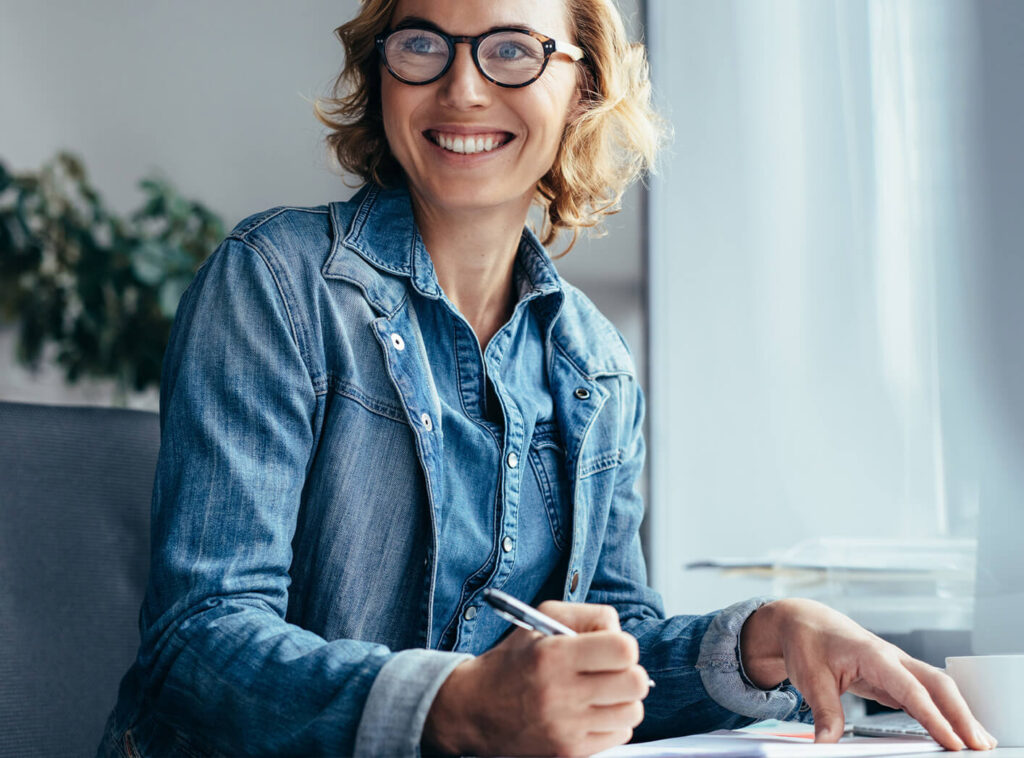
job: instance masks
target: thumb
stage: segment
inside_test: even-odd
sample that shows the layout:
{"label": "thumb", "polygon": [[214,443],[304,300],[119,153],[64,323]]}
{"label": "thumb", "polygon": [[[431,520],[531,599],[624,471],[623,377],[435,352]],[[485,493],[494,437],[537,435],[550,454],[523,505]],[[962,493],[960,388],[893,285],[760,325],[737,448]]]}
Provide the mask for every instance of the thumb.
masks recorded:
{"label": "thumb", "polygon": [[802,692],[812,711],[815,730],[815,742],[838,742],[845,729],[845,720],[838,687],[834,679],[828,671],[817,675],[803,687]]}
{"label": "thumb", "polygon": [[539,611],[564,624],[579,633],[598,631],[620,631],[620,625],[618,613],[613,606],[606,605],[579,603],[570,603],[558,601],[545,601],[538,606]]}

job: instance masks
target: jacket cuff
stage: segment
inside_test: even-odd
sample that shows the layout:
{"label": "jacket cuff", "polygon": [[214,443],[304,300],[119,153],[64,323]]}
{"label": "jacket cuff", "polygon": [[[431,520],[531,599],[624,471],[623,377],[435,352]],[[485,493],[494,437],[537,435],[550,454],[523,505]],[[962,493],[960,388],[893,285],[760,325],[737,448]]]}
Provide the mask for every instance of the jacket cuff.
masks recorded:
{"label": "jacket cuff", "polygon": [[736,713],[760,720],[770,719],[789,720],[796,718],[802,703],[802,698],[795,688],[786,680],[774,689],[764,690],[752,684],[743,670],[740,648],[740,634],[744,623],[753,612],[775,598],[757,597],[729,606],[718,613],[703,636],[696,668],[700,671],[702,682],[709,695],[721,706]]}
{"label": "jacket cuff", "polygon": [[379,671],[369,692],[356,733],[355,756],[418,756],[423,729],[429,709],[438,690],[455,667],[474,656],[464,654],[422,649],[412,649],[396,653]]}

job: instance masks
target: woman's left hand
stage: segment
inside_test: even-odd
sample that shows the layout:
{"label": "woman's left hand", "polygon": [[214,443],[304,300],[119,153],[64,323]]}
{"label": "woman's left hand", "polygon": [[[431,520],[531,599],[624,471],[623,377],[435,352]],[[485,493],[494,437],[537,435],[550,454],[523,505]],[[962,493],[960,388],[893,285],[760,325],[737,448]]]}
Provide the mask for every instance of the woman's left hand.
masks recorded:
{"label": "woman's left hand", "polygon": [[816,742],[836,742],[844,732],[844,716],[839,696],[847,691],[894,708],[902,708],[923,725],[936,741],[948,749],[961,750],[965,745],[978,751],[995,747],[995,741],[973,716],[955,684],[942,670],[911,657],[898,648],[866,630],[842,614],[820,603],[806,599],[790,598],[766,604],[749,617],[743,627],[740,644],[744,670],[754,684],[768,690],[787,678],[802,693],[814,716]]}

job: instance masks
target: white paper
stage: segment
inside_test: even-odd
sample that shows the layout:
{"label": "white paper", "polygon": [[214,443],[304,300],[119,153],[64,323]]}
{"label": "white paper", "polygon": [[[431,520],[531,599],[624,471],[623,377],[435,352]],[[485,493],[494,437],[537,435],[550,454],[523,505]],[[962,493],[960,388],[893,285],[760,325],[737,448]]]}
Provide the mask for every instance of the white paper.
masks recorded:
{"label": "white paper", "polygon": [[855,758],[871,756],[890,756],[940,752],[944,749],[932,739],[923,737],[876,738],[866,737],[845,737],[838,743],[817,743],[805,738],[762,735],[739,731],[722,730],[715,732],[643,743],[629,744],[598,753],[594,758],[669,758],[673,756],[698,756],[740,758]]}

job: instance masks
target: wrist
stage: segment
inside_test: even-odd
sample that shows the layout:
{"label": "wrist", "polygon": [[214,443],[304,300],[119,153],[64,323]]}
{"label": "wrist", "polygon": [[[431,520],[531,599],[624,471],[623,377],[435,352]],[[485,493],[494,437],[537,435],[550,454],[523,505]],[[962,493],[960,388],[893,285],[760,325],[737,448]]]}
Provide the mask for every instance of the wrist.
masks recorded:
{"label": "wrist", "polygon": [[475,744],[471,731],[474,720],[469,710],[473,700],[468,694],[471,675],[470,669],[476,659],[465,662],[455,667],[438,690],[426,717],[421,741],[428,752],[437,752],[453,755],[458,755],[473,751],[471,746]]}
{"label": "wrist", "polygon": [[780,629],[785,607],[785,599],[768,603],[755,611],[746,619],[740,633],[740,644],[741,664],[748,679],[758,688],[766,690],[774,689],[787,678],[787,673],[781,641],[782,637]]}

